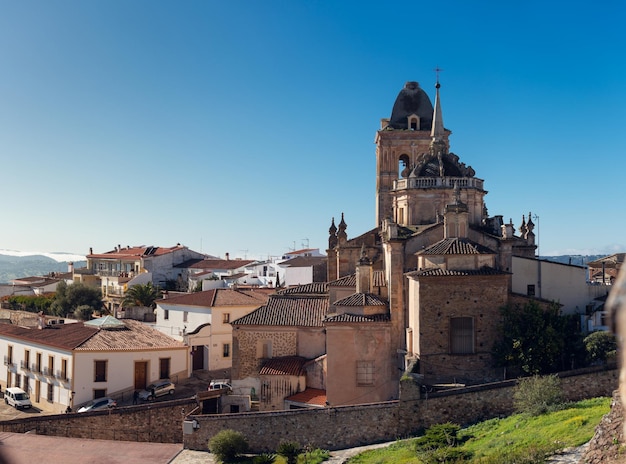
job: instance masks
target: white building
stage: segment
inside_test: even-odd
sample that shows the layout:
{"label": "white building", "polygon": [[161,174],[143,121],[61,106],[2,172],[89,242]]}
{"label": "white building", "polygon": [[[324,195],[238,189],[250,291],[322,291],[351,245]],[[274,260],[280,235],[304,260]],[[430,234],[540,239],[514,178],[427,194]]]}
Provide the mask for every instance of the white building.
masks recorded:
{"label": "white building", "polygon": [[223,288],[169,297],[157,301],[156,314],[156,324],[155,328],[172,337],[183,342],[191,348],[192,362],[192,370],[206,369],[211,370],[229,369],[232,364],[232,328],[229,322],[247,314],[266,303],[269,295],[274,289],[229,289]]}
{"label": "white building", "polygon": [[65,411],[69,404],[73,409],[95,398],[107,396],[115,397],[126,392],[144,388],[151,382],[160,378],[169,378],[175,381],[188,377],[189,361],[188,348],[183,344],[139,322],[131,320],[120,321],[110,316],[83,323],[59,324],[41,324],[33,329],[9,324],[0,324],[0,349],[4,362],[4,369],[0,369],[0,384],[3,388],[19,386],[29,393],[34,406],[43,410],[58,413]]}

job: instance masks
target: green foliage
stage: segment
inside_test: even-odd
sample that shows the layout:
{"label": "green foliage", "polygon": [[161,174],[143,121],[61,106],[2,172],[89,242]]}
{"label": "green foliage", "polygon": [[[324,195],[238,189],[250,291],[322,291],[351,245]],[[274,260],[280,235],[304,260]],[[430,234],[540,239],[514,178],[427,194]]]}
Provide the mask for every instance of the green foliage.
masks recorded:
{"label": "green foliage", "polygon": [[242,454],[248,450],[248,445],[247,441],[242,433],[229,429],[223,429],[210,439],[208,445],[210,452],[216,455],[219,460],[226,463],[233,462]]}
{"label": "green foliage", "polygon": [[146,307],[152,307],[157,298],[161,298],[162,294],[159,288],[153,286],[152,281],[145,284],[139,284],[132,286],[126,291],[122,304],[123,307],[141,306]]}
{"label": "green foliage", "polygon": [[5,302],[9,304],[12,309],[37,313],[41,311],[45,314],[51,314],[50,308],[54,300],[54,295],[43,295],[31,296],[21,295],[19,296],[11,296],[5,299]]}
{"label": "green foliage", "polygon": [[[597,425],[610,408],[611,398],[595,398],[568,405],[563,409],[538,416],[533,416],[516,414],[506,418],[488,420],[459,431],[457,435],[458,446],[452,449],[452,453],[459,450],[468,454],[458,455],[438,462],[449,464],[463,462],[475,464],[519,464],[544,463],[546,457],[564,448],[579,446],[589,441],[593,435]],[[367,451],[349,459],[349,464],[411,464],[422,463],[422,456],[416,457],[414,440],[402,440],[383,448]],[[451,450],[442,447],[442,454]]]}
{"label": "green foliage", "polygon": [[561,387],[560,379],[554,375],[548,376],[536,376],[520,379],[513,396],[515,410],[520,413],[526,413],[535,416],[542,414],[549,411],[562,404],[563,400],[563,395]]}
{"label": "green foliage", "polygon": [[296,464],[298,455],[301,453],[302,449],[299,443],[292,441],[284,441],[279,444],[276,452],[287,460],[287,464]]}
{"label": "green foliage", "polygon": [[584,339],[584,343],[587,353],[587,357],[590,363],[605,363],[608,357],[617,350],[617,342],[614,334],[603,331],[598,331],[590,334]]}
{"label": "green foliage", "polygon": [[437,424],[432,426],[426,430],[423,436],[415,440],[415,447],[417,451],[428,450],[446,447],[452,447],[457,445],[457,434],[460,429],[460,425],[449,423]]}
{"label": "green foliage", "polygon": [[273,464],[276,460],[276,455],[274,454],[268,453],[264,453],[262,454],[254,457],[253,460],[253,464]]}
{"label": "green foliage", "polygon": [[90,320],[93,312],[93,308],[87,305],[82,305],[77,307],[77,308],[74,312],[74,317],[79,320],[83,321],[87,321]]}
{"label": "green foliage", "polygon": [[577,315],[561,315],[558,305],[554,303],[544,310],[533,300],[523,306],[509,306],[502,308],[502,338],[494,344],[493,352],[497,365],[518,370],[527,375],[534,375],[545,374],[573,368],[577,365],[585,365],[585,353]]}
{"label": "green foliage", "polygon": [[72,316],[79,306],[89,306],[94,311],[100,311],[103,309],[102,296],[99,288],[89,286],[79,282],[68,285],[63,281],[58,284],[56,292],[55,298],[51,305],[50,310],[53,314],[61,317]]}

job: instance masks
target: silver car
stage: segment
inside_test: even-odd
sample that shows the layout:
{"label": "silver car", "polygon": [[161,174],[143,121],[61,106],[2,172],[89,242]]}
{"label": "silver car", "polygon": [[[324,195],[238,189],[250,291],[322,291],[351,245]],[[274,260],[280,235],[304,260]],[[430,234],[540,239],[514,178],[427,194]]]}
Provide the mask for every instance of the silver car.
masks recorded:
{"label": "silver car", "polygon": [[112,399],[107,397],[102,397],[104,398],[99,398],[95,399],[86,405],[80,408],[77,412],[81,413],[85,412],[89,412],[99,410],[113,408],[117,406],[116,401]]}
{"label": "silver car", "polygon": [[153,400],[158,397],[166,395],[173,395],[175,391],[175,386],[170,380],[164,379],[153,383],[147,386],[146,389],[139,392],[139,399],[144,401]]}

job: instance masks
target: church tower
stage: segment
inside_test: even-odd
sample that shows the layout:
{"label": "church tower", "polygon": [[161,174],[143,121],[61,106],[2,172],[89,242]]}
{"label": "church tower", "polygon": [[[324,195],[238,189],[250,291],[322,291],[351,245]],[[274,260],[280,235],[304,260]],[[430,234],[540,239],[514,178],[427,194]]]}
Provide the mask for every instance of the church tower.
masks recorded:
{"label": "church tower", "polygon": [[[436,98],[434,107],[425,91],[415,82],[408,82],[400,92],[393,107],[391,118],[381,120],[381,128],[376,135],[377,177],[376,195],[377,199],[376,221],[379,227],[386,218],[402,226],[417,226],[441,222],[446,206],[454,202],[457,195],[468,208],[468,225],[481,225],[485,215],[483,180],[476,178],[474,170],[459,161],[459,157],[449,151],[449,136],[451,132],[444,128],[440,97],[440,83],[436,83]],[[460,191],[455,193],[455,185]]]}

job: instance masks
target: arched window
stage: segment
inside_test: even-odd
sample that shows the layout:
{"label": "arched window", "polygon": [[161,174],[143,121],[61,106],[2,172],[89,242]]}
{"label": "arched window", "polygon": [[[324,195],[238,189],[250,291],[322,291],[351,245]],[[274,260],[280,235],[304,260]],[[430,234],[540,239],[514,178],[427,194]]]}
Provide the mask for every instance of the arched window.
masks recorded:
{"label": "arched window", "polygon": [[408,155],[404,154],[403,154],[399,157],[398,176],[400,178],[407,178],[410,172],[410,164]]}
{"label": "arched window", "polygon": [[420,130],[420,119],[417,115],[413,114],[413,115],[408,116],[408,129],[413,130]]}

